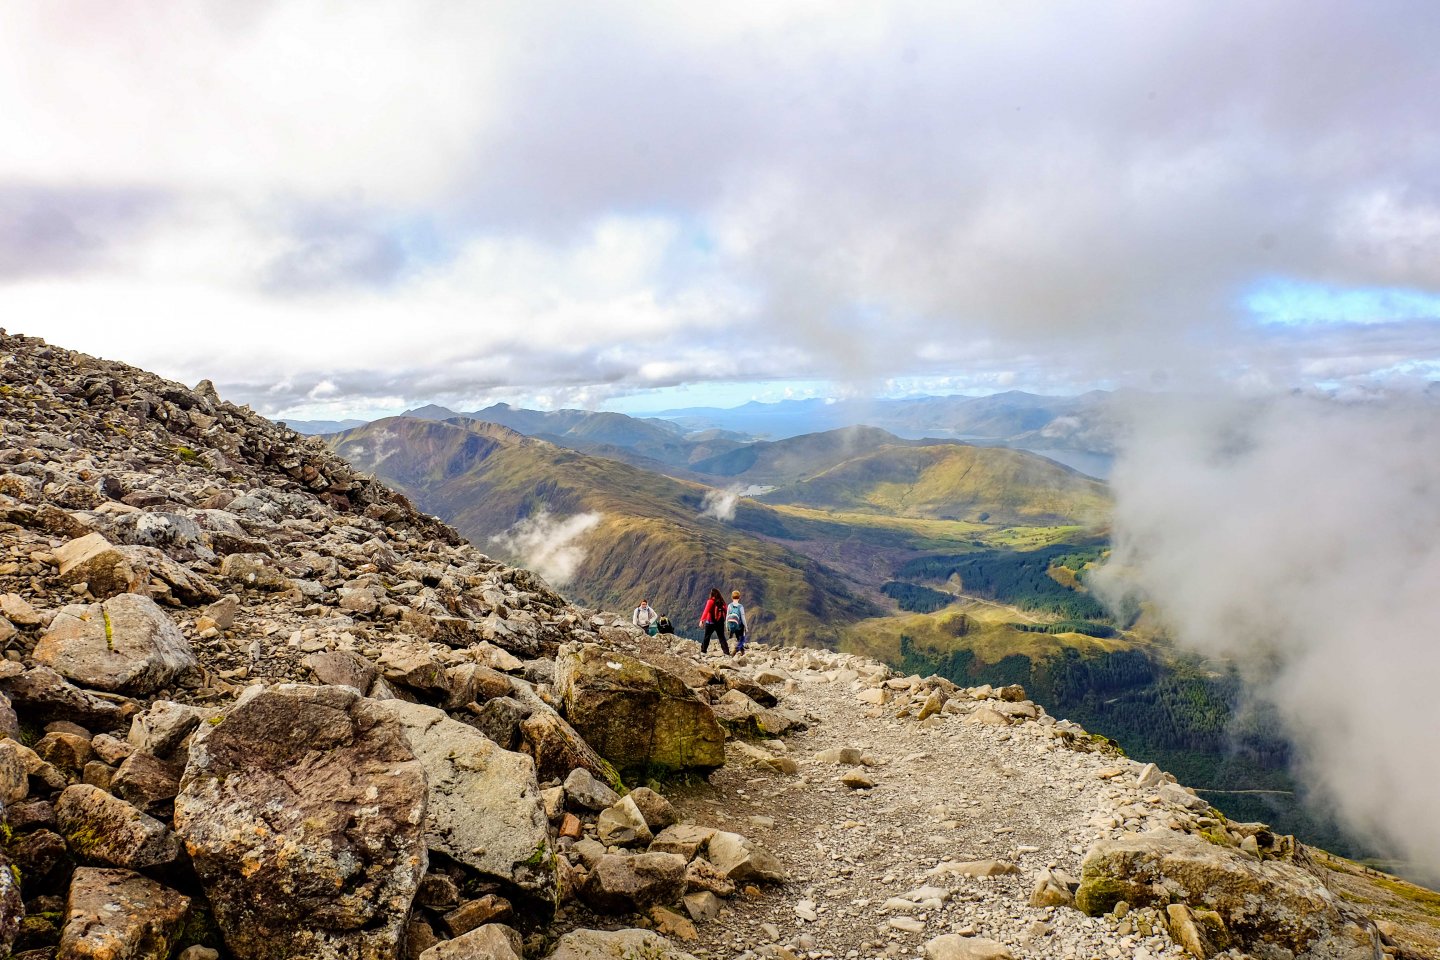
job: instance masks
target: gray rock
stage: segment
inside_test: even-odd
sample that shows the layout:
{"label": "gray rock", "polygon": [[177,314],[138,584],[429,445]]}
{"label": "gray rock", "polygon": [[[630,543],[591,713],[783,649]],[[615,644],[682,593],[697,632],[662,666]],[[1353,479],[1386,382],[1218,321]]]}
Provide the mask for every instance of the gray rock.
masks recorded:
{"label": "gray rock", "polygon": [[580,892],[581,898],[595,909],[616,913],[634,912],[656,904],[668,904],[677,901],[685,891],[687,866],[683,858],[665,853],[645,853],[628,856],[608,854],[600,858],[591,869]]}
{"label": "gray rock", "polygon": [[318,682],[323,685],[339,685],[348,686],[363,695],[369,692],[379,672],[375,665],[355,654],[345,651],[333,651],[311,654],[301,662],[311,670]]}
{"label": "gray rock", "polygon": [[618,802],[620,798],[616,792],[597,780],[589,771],[582,767],[571,771],[564,781],[565,794],[568,806],[574,809],[593,811],[602,810]]}
{"label": "gray rock", "polygon": [[636,787],[626,796],[635,803],[651,832],[655,833],[664,830],[677,822],[678,817],[673,807],[667,799],[648,787]]}
{"label": "gray rock", "polygon": [[216,722],[222,714],[218,709],[160,700],[152,703],[149,708],[133,717],[126,740],[134,752],[143,752],[164,760],[184,763],[187,758],[184,749],[185,741],[205,722]]}
{"label": "gray rock", "polygon": [[112,730],[123,720],[119,704],[95,696],[74,686],[53,669],[43,665],[0,680],[0,690],[30,718],[42,722],[55,719],[73,720],[91,729]]}
{"label": "gray rock", "polygon": [[786,869],[773,854],[741,835],[718,830],[710,839],[707,845],[707,859],[730,880],[740,882],[751,880],[774,882],[784,882],[789,878]]}
{"label": "gray rock", "polygon": [[150,694],[198,671],[198,663],[189,644],[169,617],[150,598],[132,594],[119,594],[101,604],[67,606],[60,611],[34,650],[35,661],[52,667],[67,678],[92,689],[133,694]]}
{"label": "gray rock", "polygon": [[75,871],[66,906],[66,922],[61,934],[58,957],[67,960],[94,958],[102,960],[162,960],[170,956],[180,937],[190,906],[189,898],[142,875],[124,869],[102,869],[82,867]]}
{"label": "gray rock", "polygon": [[406,917],[427,862],[424,831],[427,791],[426,773],[397,722],[377,704],[342,686],[317,687],[287,684],[248,692],[217,725],[204,724],[194,740],[176,804],[175,823],[188,848],[230,952],[239,960],[280,960],[287,957],[388,957],[398,955]]}
{"label": "gray rock", "polygon": [[716,829],[692,824],[675,824],[664,829],[655,837],[649,848],[651,852],[665,852],[682,856],[688,861],[694,859],[716,833]]}
{"label": "gray rock", "polygon": [[112,792],[145,813],[158,817],[167,815],[178,792],[181,770],[177,765],[165,762],[147,753],[136,751],[123,761],[113,775],[110,786]]}
{"label": "gray rock", "polygon": [[20,881],[4,853],[0,851],[0,950],[8,955],[25,915],[25,909],[21,896]]}
{"label": "gray rock", "polygon": [[533,896],[553,901],[555,878],[548,842],[548,827],[532,760],[523,754],[503,750],[473,728],[448,717],[442,710],[392,699],[376,704],[381,712],[394,718],[401,726],[413,752],[425,769],[429,785],[425,832],[430,848],[488,877],[506,882]]}
{"label": "gray rock", "polygon": [[600,841],[612,846],[631,847],[648,845],[653,838],[643,815],[631,796],[626,796],[600,813],[596,826],[597,835]]}

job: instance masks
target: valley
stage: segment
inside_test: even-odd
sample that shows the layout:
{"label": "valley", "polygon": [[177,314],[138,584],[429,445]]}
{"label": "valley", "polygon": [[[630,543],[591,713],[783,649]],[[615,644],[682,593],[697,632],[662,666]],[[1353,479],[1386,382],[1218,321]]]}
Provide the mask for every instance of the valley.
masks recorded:
{"label": "valley", "polygon": [[[361,469],[374,472],[488,551],[556,577],[538,555],[570,556],[559,588],[582,603],[628,609],[643,595],[685,635],[698,639],[697,615],[708,588],[741,589],[758,642],[818,646],[872,656],[909,673],[936,673],[963,684],[1021,683],[1052,709],[1177,772],[1234,818],[1265,820],[1348,856],[1366,854],[1327,819],[1310,811],[1289,773],[1290,751],[1274,717],[1243,713],[1243,686],[1226,665],[1181,658],[1135,609],[1117,619],[1086,590],[1084,579],[1106,552],[1108,495],[1103,483],[1041,457],[1005,447],[906,439],[877,427],[846,427],[780,439],[745,441],[710,424],[698,439],[673,423],[575,411],[543,413],[500,406],[477,412],[502,417],[506,426],[434,408],[353,428],[327,439],[334,450]],[[575,516],[593,518],[587,529],[567,540],[562,524]],[[519,523],[536,534],[522,547],[506,537]]]}

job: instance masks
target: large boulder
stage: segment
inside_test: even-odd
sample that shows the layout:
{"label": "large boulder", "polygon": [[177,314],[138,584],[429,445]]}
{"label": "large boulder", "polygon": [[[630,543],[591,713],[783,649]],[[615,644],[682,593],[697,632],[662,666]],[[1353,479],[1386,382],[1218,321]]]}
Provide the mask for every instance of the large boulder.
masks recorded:
{"label": "large boulder", "polygon": [[1288,859],[1263,859],[1194,835],[1161,829],[1097,842],[1086,855],[1074,904],[1089,915],[1101,915],[1123,900],[1134,906],[1159,906],[1162,910],[1174,903],[1217,914],[1219,925],[1211,939],[1222,939],[1251,953],[1270,955],[1278,948],[1303,958],[1371,958],[1376,948],[1374,924],[1355,916],[1306,865],[1303,850]]}
{"label": "large boulder", "polygon": [[93,958],[97,960],[168,960],[179,939],[190,905],[190,898],[130,870],[81,868],[74,872],[66,908],[66,922],[61,934],[58,956],[62,960]]}
{"label": "large boulder", "polygon": [[99,533],[91,533],[60,546],[54,550],[60,582],[70,584],[84,583],[92,597],[103,599],[127,593],[143,593],[160,598],[194,605],[216,600],[220,595],[218,590],[184,566],[173,561],[157,548],[144,546],[115,546]]}
{"label": "large boulder", "polygon": [[547,823],[532,759],[524,754],[503,750],[474,728],[448,717],[441,709],[396,700],[378,702],[380,710],[397,720],[427,775],[429,787],[425,833],[430,848],[488,877],[508,883],[525,893],[553,902],[555,879],[553,858],[548,846]]}
{"label": "large boulder", "polygon": [[98,697],[71,684],[55,670],[42,665],[14,675],[0,677],[0,689],[10,701],[21,708],[30,721],[44,723],[56,720],[65,720],[77,723],[91,730],[113,730],[126,718],[119,704]]}
{"label": "large boulder", "polygon": [[635,658],[594,644],[563,646],[556,662],[555,692],[563,701],[567,720],[600,754],[624,771],[712,769],[723,765],[725,734],[709,706],[701,700],[678,677]]}
{"label": "large boulder", "polygon": [[374,958],[398,956],[408,911],[427,863],[424,829],[427,793],[426,774],[398,722],[375,701],[359,697],[351,688],[283,685],[247,692],[218,724],[203,723],[193,741],[175,809],[175,824],[186,845],[231,953],[239,960]]}
{"label": "large boulder", "polygon": [[147,695],[198,671],[198,663],[187,640],[163,610],[148,597],[126,593],[96,604],[72,605],[62,608],[34,650],[33,658],[84,687],[111,692]]}
{"label": "large boulder", "polygon": [[548,960],[634,960],[639,957],[648,960],[694,960],[693,956],[681,950],[665,938],[649,930],[625,929],[614,931],[602,931],[582,929],[572,931],[560,938]]}

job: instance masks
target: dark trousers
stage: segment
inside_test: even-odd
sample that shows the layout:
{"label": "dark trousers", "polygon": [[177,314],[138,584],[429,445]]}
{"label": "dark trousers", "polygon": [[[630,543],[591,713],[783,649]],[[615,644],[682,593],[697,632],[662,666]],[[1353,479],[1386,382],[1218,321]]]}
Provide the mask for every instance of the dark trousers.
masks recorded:
{"label": "dark trousers", "polygon": [[702,654],[707,652],[712,633],[718,641],[723,652],[728,656],[731,652],[724,634],[724,623],[706,623],[701,650]]}
{"label": "dark trousers", "polygon": [[735,625],[730,626],[730,639],[734,640],[736,645],[736,652],[743,652],[746,646],[745,629],[743,626]]}

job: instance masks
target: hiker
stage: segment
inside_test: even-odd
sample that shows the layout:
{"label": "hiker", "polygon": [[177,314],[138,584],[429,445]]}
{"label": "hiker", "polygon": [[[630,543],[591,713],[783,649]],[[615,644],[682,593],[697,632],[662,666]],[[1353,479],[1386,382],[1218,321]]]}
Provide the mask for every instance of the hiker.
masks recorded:
{"label": "hiker", "polygon": [[746,621],[744,608],[740,600],[741,593],[737,590],[732,592],[732,598],[726,612],[726,625],[730,638],[735,641],[735,652],[737,656],[744,653],[746,646],[746,634],[748,625]]}
{"label": "hiker", "polygon": [[657,629],[659,635],[674,635],[675,632],[671,621],[665,615],[660,615],[656,623]]}
{"label": "hiker", "polygon": [[658,632],[657,622],[660,615],[648,605],[648,599],[642,599],[632,614],[632,623],[654,637]]}
{"label": "hiker", "polygon": [[712,588],[704,606],[699,623],[704,629],[700,655],[706,655],[712,634],[718,641],[721,649],[727,657],[732,653],[725,637],[726,604],[719,590]]}

